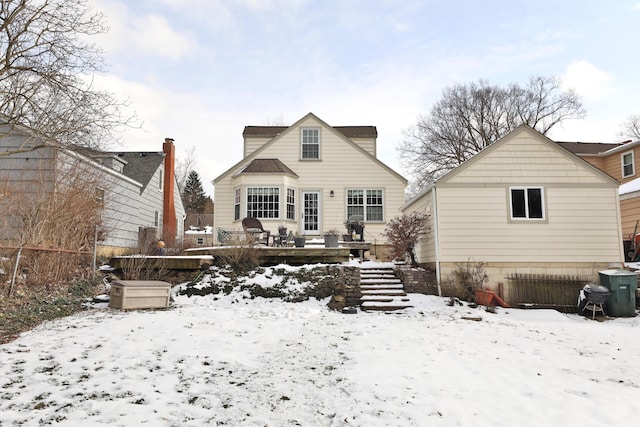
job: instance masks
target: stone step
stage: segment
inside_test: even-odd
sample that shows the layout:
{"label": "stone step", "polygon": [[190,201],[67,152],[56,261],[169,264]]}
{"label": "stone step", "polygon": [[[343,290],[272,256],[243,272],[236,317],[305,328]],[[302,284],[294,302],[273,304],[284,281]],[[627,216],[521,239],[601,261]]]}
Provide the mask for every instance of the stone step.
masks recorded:
{"label": "stone step", "polygon": [[390,283],[382,284],[372,283],[370,284],[363,284],[360,286],[361,290],[374,290],[379,289],[377,290],[394,289],[404,289],[404,286],[400,283]]}
{"label": "stone step", "polygon": [[403,289],[378,289],[374,290],[362,290],[361,292],[363,296],[366,295],[372,295],[395,296],[406,296],[406,294]]}
{"label": "stone step", "polygon": [[394,301],[390,302],[378,302],[373,301],[369,302],[365,302],[361,304],[361,310],[366,311],[393,311],[400,310],[413,307],[411,304]]}
{"label": "stone step", "polygon": [[370,269],[364,268],[360,268],[361,275],[362,274],[394,274],[394,270],[390,268],[388,269],[380,269],[368,268]]}
{"label": "stone step", "polygon": [[386,268],[360,268],[360,274],[361,292],[362,294],[360,299],[362,311],[374,311],[393,312],[407,308],[412,307],[410,300],[404,290],[404,286],[401,281],[397,278],[392,267]]}
{"label": "stone step", "polygon": [[402,282],[400,280],[396,279],[375,280],[371,279],[365,279],[367,280],[362,280],[360,281],[361,285],[398,285],[402,286]]}
{"label": "stone step", "polygon": [[395,274],[369,274],[361,273],[360,276],[361,279],[365,279],[378,278],[385,279],[396,278]]}
{"label": "stone step", "polygon": [[364,295],[360,298],[362,302],[373,302],[371,301],[388,302],[398,301],[407,302],[411,300],[407,297],[401,296],[400,297],[392,295],[387,296],[379,295]]}

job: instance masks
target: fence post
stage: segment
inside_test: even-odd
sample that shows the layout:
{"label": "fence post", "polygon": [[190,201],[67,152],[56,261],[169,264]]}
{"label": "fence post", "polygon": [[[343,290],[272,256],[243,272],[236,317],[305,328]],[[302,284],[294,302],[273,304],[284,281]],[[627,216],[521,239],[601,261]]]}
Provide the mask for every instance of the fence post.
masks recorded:
{"label": "fence post", "polygon": [[12,292],[16,277],[20,259],[22,248],[22,246],[20,246],[17,253],[16,260],[13,273],[12,280],[10,284],[8,295],[9,299],[12,295]]}

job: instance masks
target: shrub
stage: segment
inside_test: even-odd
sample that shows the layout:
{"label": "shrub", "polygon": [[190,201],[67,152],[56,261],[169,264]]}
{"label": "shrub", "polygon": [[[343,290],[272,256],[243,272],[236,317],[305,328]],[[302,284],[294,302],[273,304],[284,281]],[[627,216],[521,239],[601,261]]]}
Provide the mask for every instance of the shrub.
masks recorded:
{"label": "shrub", "polygon": [[222,263],[227,265],[235,272],[239,274],[250,271],[257,267],[261,264],[260,249],[252,245],[245,242],[240,242],[237,238],[231,242],[230,241],[220,257]]}
{"label": "shrub", "polygon": [[458,263],[448,279],[445,282],[445,286],[450,287],[456,295],[467,301],[471,301],[475,300],[475,296],[476,290],[484,289],[485,283],[490,279],[486,272],[486,263],[480,262],[474,262],[470,260],[463,264]]}
{"label": "shrub", "polygon": [[391,249],[392,256],[395,258],[409,258],[412,267],[417,267],[417,262],[415,252],[415,247],[420,237],[428,232],[426,222],[428,215],[417,212],[412,212],[411,214],[405,215],[392,219],[387,225],[383,234],[386,236]]}

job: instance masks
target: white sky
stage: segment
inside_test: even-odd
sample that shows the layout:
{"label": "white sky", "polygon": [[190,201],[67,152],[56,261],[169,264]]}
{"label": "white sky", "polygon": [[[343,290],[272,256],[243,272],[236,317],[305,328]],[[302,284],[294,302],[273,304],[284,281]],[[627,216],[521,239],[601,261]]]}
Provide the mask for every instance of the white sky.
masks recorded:
{"label": "white sky", "polygon": [[[228,295],[178,296],[167,311],[94,309],[44,324],[0,348],[0,425],[117,426],[311,426],[350,427],[424,426],[523,427],[558,426],[570,427],[599,426],[615,427],[636,425],[640,409],[639,316],[614,318],[600,322],[575,314],[567,315],[551,310],[498,309],[494,314],[467,305],[448,307],[442,297],[408,294],[414,307],[393,315],[378,312],[347,314],[327,310],[328,300],[288,304],[277,299],[251,298],[238,286]],[[267,288],[283,282],[274,268],[245,281]],[[305,288],[304,284],[290,279],[281,291]],[[225,279],[205,276],[199,288],[210,282],[224,285]],[[276,268],[295,269],[281,264]]]}
{"label": "white sky", "polygon": [[396,149],[405,131],[441,97],[442,90],[450,85],[485,79],[495,84],[525,83],[531,75],[556,75],[582,95],[588,118],[567,123],[552,132],[551,137],[558,140],[616,142],[620,125],[627,116],[640,113],[636,104],[640,89],[638,48],[640,0],[512,1],[349,0],[341,1],[281,0],[93,0],[96,8],[105,12],[111,31],[97,41],[105,49],[108,72],[98,83],[132,101],[132,108],[144,122],[144,130],[130,131],[125,136],[125,150],[160,150],[164,137],[174,137],[179,157],[195,146],[197,169],[207,193],[214,193],[210,181],[242,158],[242,131],[245,125],[291,124],[310,111],[332,125],[375,125],[378,130],[378,158],[401,172]]}

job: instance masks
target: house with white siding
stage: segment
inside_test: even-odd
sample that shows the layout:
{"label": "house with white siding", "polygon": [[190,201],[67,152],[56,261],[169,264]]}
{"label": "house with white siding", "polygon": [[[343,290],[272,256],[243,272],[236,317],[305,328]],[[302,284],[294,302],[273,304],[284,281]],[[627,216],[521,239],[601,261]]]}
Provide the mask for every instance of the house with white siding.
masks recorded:
{"label": "house with white siding", "polygon": [[333,229],[346,233],[345,222],[353,215],[361,215],[364,220],[364,240],[375,246],[382,246],[386,240],[382,234],[388,221],[400,213],[399,208],[404,202],[404,191],[408,180],[376,158],[377,130],[374,126],[330,126],[311,112],[290,126],[246,126],[243,133],[244,143],[244,158],[213,180],[215,205],[214,230],[242,231],[241,220],[246,217],[257,217],[265,228],[274,234],[280,226],[310,239],[322,236],[324,232]]}
{"label": "house with white siding", "polygon": [[489,278],[487,286],[498,292],[509,302],[508,276],[514,273],[531,274],[588,276],[598,281],[598,271],[605,269],[612,263],[620,264],[624,261],[617,180],[524,124],[486,148],[438,180],[402,207],[403,213],[420,212],[428,214],[429,232],[420,241],[416,249],[419,264],[434,270],[440,283],[445,283],[459,266],[468,263],[483,263]]}
{"label": "house with white siding", "polygon": [[[0,119],[0,180],[3,184],[0,191],[19,192],[26,199],[36,199],[55,192],[56,187],[71,175],[95,185],[95,195],[102,205],[102,229],[99,234],[98,251],[108,256],[137,248],[143,240],[165,239],[171,247],[182,243],[184,210],[179,193],[175,191],[176,183],[173,169],[175,148],[171,139],[164,140],[162,152],[104,152],[78,147],[67,147],[45,140],[26,127]],[[10,243],[16,234],[9,226],[11,220],[6,218],[0,225],[0,240]]]}

